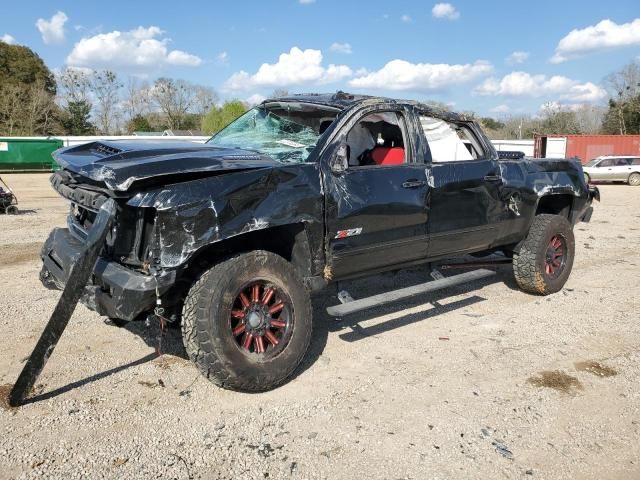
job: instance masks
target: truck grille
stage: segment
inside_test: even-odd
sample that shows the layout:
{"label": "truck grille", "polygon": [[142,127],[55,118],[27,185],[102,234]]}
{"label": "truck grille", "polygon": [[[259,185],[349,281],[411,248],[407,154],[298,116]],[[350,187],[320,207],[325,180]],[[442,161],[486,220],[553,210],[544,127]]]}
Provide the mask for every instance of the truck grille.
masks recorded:
{"label": "truck grille", "polygon": [[73,235],[82,240],[87,240],[88,232],[96,218],[97,211],[71,201],[70,208],[70,212],[67,221],[69,230]]}

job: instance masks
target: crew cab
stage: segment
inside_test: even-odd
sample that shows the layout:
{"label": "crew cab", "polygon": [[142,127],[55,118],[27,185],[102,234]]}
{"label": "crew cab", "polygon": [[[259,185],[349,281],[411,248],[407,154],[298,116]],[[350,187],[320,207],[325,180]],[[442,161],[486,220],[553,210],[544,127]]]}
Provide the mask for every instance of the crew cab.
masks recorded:
{"label": "crew cab", "polygon": [[82,299],[86,306],[117,321],[130,321],[154,315],[181,324],[186,351],[207,378],[226,388],[248,391],[268,390],[286,381],[306,353],[313,329],[310,294],[338,281],[462,256],[500,251],[513,260],[514,277],[524,291],[545,295],[561,290],[571,271],[575,249],[573,225],[590,219],[597,189],[588,187],[579,161],[553,159],[499,158],[491,143],[474,120],[417,102],[339,93],[333,94],[307,94],[264,100],[204,143],[97,142],[58,150],[54,156],[62,169],[51,177],[53,188],[71,202],[67,228],[55,228],[43,247],[41,280],[46,286],[62,289],[102,205],[113,198],[118,210]]}

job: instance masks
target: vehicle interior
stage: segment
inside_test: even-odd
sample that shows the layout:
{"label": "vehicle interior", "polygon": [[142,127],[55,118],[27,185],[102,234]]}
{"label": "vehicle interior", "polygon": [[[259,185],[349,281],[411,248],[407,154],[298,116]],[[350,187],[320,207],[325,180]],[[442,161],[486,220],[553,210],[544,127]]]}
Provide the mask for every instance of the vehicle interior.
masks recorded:
{"label": "vehicle interior", "polygon": [[346,138],[349,167],[395,165],[402,164],[406,162],[405,147],[405,138],[404,127],[397,112],[375,112],[367,115],[360,119],[349,132]]}

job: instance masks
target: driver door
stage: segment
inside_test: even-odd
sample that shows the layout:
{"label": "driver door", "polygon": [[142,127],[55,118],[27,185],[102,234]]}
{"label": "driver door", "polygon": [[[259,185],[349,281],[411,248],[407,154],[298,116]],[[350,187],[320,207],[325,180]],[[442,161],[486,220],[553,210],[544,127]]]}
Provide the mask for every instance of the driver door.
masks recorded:
{"label": "driver door", "polygon": [[[334,280],[364,273],[373,272],[423,259],[427,251],[427,196],[429,188],[422,156],[417,156],[413,132],[412,112],[408,109],[399,108],[363,112],[345,125],[323,159],[323,170],[326,189],[325,199],[326,231],[326,254],[329,271],[324,273]],[[358,165],[354,158],[348,158],[349,164],[344,171],[334,171],[330,165],[341,146],[348,146],[349,155],[356,154],[347,143],[350,131],[361,127],[366,121],[369,114],[382,114],[395,116],[403,138],[404,158],[387,164],[384,160],[370,165]],[[381,157],[385,148],[398,152],[399,146],[386,147],[374,144],[374,157]],[[381,135],[376,139],[379,144]]]}

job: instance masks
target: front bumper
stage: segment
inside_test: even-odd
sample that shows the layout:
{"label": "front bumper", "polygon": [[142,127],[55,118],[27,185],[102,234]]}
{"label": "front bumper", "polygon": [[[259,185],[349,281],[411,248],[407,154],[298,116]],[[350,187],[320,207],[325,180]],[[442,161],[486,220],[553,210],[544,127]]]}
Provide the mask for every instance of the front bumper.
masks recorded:
{"label": "front bumper", "polygon": [[[156,302],[156,286],[161,297],[175,282],[175,271],[164,271],[154,277],[125,267],[116,262],[99,257],[95,265],[93,273],[81,297],[81,302],[90,309],[104,316],[126,320],[133,320],[142,313],[153,309]],[[41,251],[43,265],[40,275],[41,282],[48,288],[63,289],[65,284],[71,273],[71,268],[76,262],[84,245],[65,228],[56,228],[50,234]]]}

